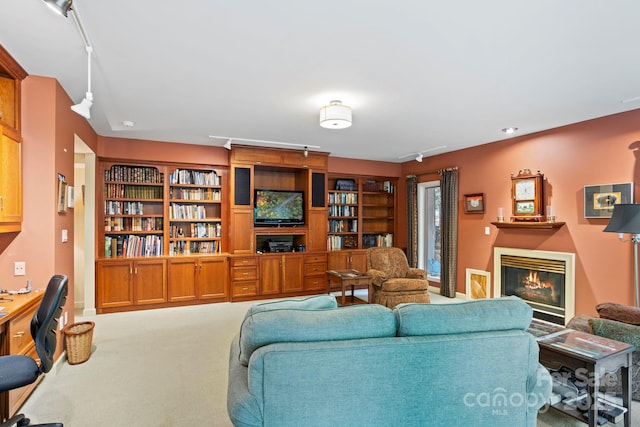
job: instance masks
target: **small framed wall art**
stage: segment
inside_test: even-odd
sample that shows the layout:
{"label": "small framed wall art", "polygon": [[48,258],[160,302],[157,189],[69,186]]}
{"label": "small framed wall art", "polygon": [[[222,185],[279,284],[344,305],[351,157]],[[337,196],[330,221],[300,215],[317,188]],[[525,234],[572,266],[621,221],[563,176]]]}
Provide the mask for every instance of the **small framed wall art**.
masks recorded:
{"label": "small framed wall art", "polygon": [[478,214],[484,213],[484,193],[477,193],[473,194],[465,194],[463,197],[464,212],[469,214],[474,213],[480,213]]}
{"label": "small framed wall art", "polygon": [[490,290],[491,276],[490,272],[486,271],[467,268],[466,271],[466,297],[471,300],[476,299],[481,299],[490,298]]}
{"label": "small framed wall art", "polygon": [[584,187],[584,218],[611,218],[615,204],[621,204],[633,203],[633,182],[628,183],[607,184],[597,185],[589,185]]}

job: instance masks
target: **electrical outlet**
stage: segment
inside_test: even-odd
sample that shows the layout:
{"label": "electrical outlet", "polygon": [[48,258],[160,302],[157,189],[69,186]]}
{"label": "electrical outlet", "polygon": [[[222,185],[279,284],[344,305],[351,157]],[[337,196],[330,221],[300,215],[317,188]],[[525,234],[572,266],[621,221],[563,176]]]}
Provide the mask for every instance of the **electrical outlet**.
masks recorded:
{"label": "electrical outlet", "polygon": [[15,262],[14,263],[14,276],[24,276],[26,273],[26,262],[22,261],[17,261]]}

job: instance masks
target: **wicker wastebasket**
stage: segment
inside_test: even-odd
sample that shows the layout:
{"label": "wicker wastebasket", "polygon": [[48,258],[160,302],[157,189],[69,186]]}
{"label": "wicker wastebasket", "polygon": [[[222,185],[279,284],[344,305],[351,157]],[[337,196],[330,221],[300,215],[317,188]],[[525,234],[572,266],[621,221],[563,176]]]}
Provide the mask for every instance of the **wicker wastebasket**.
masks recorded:
{"label": "wicker wastebasket", "polygon": [[87,321],[67,325],[63,330],[68,361],[71,365],[83,363],[88,360],[91,354],[92,339],[95,322]]}

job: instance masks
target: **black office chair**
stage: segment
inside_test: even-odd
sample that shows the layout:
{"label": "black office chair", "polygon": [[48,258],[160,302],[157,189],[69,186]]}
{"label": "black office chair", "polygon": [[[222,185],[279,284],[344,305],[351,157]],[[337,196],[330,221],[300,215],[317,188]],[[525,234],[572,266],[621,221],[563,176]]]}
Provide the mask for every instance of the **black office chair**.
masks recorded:
{"label": "black office chair", "polygon": [[[40,375],[49,372],[53,365],[57,341],[56,332],[58,328],[58,320],[60,316],[68,294],[68,277],[63,275],[54,275],[49,282],[42,300],[31,322],[31,334],[35,342],[36,351],[40,359],[40,367],[32,357],[21,355],[10,355],[0,357],[0,393],[34,383]],[[29,419],[22,414],[18,414],[1,424],[0,427],[22,426],[32,426]],[[42,427],[63,427],[61,423],[37,424]]]}

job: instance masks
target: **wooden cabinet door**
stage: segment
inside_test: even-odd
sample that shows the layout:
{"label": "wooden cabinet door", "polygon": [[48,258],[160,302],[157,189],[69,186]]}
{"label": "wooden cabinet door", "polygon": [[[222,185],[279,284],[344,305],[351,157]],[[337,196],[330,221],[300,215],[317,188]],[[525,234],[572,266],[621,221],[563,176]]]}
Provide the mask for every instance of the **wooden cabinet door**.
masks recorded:
{"label": "wooden cabinet door", "polygon": [[138,305],[162,303],[167,301],[166,270],[166,263],[164,259],[151,259],[147,260],[142,260],[134,262],[134,303]]}
{"label": "wooden cabinet door", "polygon": [[233,209],[231,213],[231,224],[230,229],[231,251],[234,253],[254,253],[253,213],[253,211],[249,209]]}
{"label": "wooden cabinet door", "polygon": [[328,270],[344,270],[350,268],[349,257],[349,251],[342,251],[338,250],[336,251],[332,251],[328,252]]}
{"label": "wooden cabinet door", "polygon": [[199,299],[218,298],[226,299],[228,294],[228,263],[226,257],[217,257],[215,258],[204,258],[199,261],[198,270],[198,287],[197,287]]}
{"label": "wooden cabinet door", "polygon": [[304,287],[303,277],[304,273],[303,271],[304,259],[302,254],[298,255],[288,254],[282,257],[283,266],[282,271],[282,293],[291,292],[302,291]]}
{"label": "wooden cabinet door", "polygon": [[0,126],[1,137],[0,142],[0,231],[20,231],[20,224],[22,221],[22,188],[21,157],[21,143],[5,134],[4,129]]}
{"label": "wooden cabinet door", "polygon": [[196,288],[196,278],[198,266],[195,259],[171,259],[168,263],[168,301],[173,302],[193,300],[197,299]]}
{"label": "wooden cabinet door", "polygon": [[280,286],[282,274],[281,256],[265,256],[260,259],[260,295],[266,295],[280,293]]}
{"label": "wooden cabinet door", "polygon": [[350,258],[350,266],[349,268],[357,270],[361,272],[367,272],[367,267],[366,250],[357,250],[355,251],[351,251]]}
{"label": "wooden cabinet door", "polygon": [[96,271],[97,281],[96,305],[98,310],[104,308],[133,306],[134,301],[132,281],[133,271],[133,263],[128,260],[120,260],[118,261],[104,261],[98,262]]}
{"label": "wooden cabinet door", "polygon": [[307,251],[324,251],[327,247],[327,213],[326,208],[322,210],[309,210],[308,215],[308,231],[306,244],[307,248]]}

